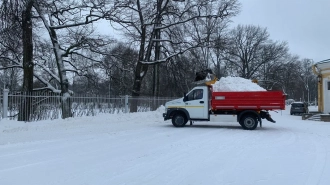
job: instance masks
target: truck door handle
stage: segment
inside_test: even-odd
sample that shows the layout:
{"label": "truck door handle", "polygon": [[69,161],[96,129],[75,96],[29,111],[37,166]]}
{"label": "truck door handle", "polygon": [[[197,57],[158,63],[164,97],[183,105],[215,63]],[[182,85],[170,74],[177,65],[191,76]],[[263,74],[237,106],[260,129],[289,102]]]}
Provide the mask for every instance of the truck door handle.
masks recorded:
{"label": "truck door handle", "polygon": [[205,101],[200,101],[201,104],[205,103],[203,102]]}

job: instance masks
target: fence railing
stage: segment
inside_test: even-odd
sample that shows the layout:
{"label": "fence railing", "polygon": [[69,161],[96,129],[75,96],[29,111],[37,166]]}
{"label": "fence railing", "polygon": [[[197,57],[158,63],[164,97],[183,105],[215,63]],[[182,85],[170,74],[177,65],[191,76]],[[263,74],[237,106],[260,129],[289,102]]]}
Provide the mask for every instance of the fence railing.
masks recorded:
{"label": "fence railing", "polygon": [[[41,92],[25,93],[6,93],[5,91],[0,94],[1,99],[0,104],[0,119],[7,118],[13,120],[35,121],[42,120],[49,120],[62,118],[62,96],[58,94]],[[69,105],[70,103],[72,117],[90,116],[94,116],[100,113],[110,113],[108,114],[125,113],[130,112],[130,107],[133,100],[137,108],[137,112],[145,112],[155,110],[162,105],[163,105],[170,100],[175,99],[175,97],[160,98],[150,97],[143,97],[133,98],[127,95],[114,98],[111,98],[107,96],[100,96],[72,95],[69,99]]]}

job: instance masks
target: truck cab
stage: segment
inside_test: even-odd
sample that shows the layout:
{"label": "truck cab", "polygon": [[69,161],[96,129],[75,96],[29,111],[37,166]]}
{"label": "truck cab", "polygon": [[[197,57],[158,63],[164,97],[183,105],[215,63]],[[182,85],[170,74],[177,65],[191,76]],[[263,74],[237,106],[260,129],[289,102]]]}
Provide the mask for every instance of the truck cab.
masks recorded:
{"label": "truck cab", "polygon": [[185,94],[183,98],[178,99],[170,101],[165,104],[165,113],[163,114],[164,120],[172,119],[173,126],[184,126],[188,120],[195,120],[210,121],[210,113],[209,115],[211,97],[211,93],[208,86],[197,86],[187,93]]}

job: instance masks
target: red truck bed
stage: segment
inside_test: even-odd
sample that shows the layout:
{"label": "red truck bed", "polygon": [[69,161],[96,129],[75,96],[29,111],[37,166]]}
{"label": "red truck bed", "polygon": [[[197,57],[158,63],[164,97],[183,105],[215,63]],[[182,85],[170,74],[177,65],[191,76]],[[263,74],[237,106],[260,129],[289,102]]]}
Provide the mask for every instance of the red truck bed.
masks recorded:
{"label": "red truck bed", "polygon": [[212,92],[212,97],[211,104],[212,110],[269,110],[285,110],[285,94],[281,91],[250,91],[248,92]]}

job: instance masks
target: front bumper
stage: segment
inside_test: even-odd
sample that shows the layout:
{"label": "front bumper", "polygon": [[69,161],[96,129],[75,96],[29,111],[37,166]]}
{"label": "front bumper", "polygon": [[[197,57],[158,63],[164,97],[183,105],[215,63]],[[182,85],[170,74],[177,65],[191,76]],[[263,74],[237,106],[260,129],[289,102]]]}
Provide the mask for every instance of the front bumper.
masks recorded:
{"label": "front bumper", "polygon": [[171,119],[172,119],[173,115],[175,115],[177,111],[178,111],[183,114],[185,114],[188,119],[190,119],[189,116],[189,115],[185,109],[179,108],[168,108],[170,109],[166,109],[168,110],[164,113],[163,114],[164,121]]}
{"label": "front bumper", "polygon": [[170,114],[167,113],[163,113],[163,117],[165,122],[166,120],[170,119],[168,115]]}

